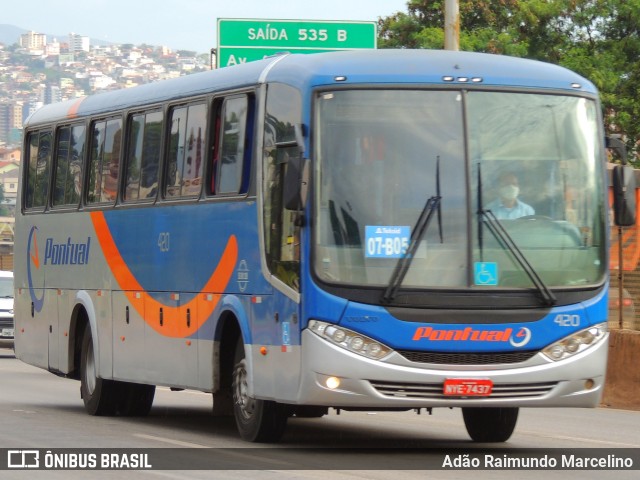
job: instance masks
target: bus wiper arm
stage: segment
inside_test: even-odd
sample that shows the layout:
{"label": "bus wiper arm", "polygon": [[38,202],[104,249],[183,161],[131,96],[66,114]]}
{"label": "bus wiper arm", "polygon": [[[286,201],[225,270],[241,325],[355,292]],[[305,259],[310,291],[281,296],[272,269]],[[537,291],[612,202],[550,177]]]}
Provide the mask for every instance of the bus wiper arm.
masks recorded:
{"label": "bus wiper arm", "polygon": [[410,267],[419,244],[428,228],[434,213],[437,212],[440,243],[443,243],[442,217],[440,205],[441,198],[440,183],[440,156],[436,157],[436,170],[435,179],[436,195],[429,197],[413,229],[408,247],[397,263],[391,276],[387,287],[383,293],[380,301],[384,304],[388,304],[395,298],[397,291],[402,283]]}
{"label": "bus wiper arm", "polygon": [[438,194],[430,197],[427,201],[417,221],[412,233],[409,244],[406,251],[396,264],[388,285],[385,290],[381,298],[381,303],[388,304],[395,298],[396,294],[406,275],[415,256],[415,253],[421,240],[426,232],[433,217],[434,212],[438,211],[441,198]]}
{"label": "bus wiper arm", "polygon": [[539,292],[545,305],[551,306],[557,303],[557,299],[528,261],[513,239],[506,230],[501,223],[495,216],[491,210],[486,210],[482,209],[477,212],[485,219],[487,227],[500,242],[512,253],[516,260],[521,266]]}

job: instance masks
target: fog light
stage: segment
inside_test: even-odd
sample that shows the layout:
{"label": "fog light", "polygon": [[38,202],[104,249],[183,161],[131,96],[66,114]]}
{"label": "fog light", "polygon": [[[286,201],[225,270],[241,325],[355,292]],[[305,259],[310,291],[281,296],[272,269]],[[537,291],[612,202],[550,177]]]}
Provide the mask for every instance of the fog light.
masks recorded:
{"label": "fog light", "polygon": [[592,379],[587,379],[585,382],[584,386],[586,390],[590,390],[594,387],[595,383],[596,382]]}
{"label": "fog light", "polygon": [[332,389],[332,390],[338,388],[340,385],[340,379],[336,377],[328,377],[325,382],[327,388]]}

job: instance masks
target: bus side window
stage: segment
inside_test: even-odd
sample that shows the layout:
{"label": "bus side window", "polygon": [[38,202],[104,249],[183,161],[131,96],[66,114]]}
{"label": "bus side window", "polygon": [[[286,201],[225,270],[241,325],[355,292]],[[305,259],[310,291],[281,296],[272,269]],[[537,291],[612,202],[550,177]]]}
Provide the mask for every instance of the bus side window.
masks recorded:
{"label": "bus side window", "polygon": [[119,118],[106,121],[98,121],[93,124],[92,131],[91,153],[89,167],[89,178],[87,203],[113,203],[117,196],[118,174],[120,161],[122,134],[122,122]]}
{"label": "bus side window", "polygon": [[27,185],[25,201],[25,208],[30,209],[44,209],[48,198],[49,178],[49,172],[51,167],[52,147],[52,135],[51,131],[39,131],[30,134],[29,143],[29,154],[26,184]]}
{"label": "bus side window", "polygon": [[207,115],[207,106],[204,102],[186,106],[172,108],[169,119],[171,126],[167,163],[165,193],[166,198],[193,197],[200,193],[202,180],[203,158],[205,151],[205,139]]}
{"label": "bus side window", "polygon": [[128,146],[125,161],[125,184],[123,194],[124,201],[136,200],[140,198],[139,189],[140,191],[140,176],[143,141],[144,134],[145,114],[131,116],[128,126]]}
{"label": "bus side window", "polygon": [[132,201],[143,199],[152,199],[156,197],[157,191],[161,146],[163,115],[161,111],[137,114],[132,117],[129,124],[129,144],[127,152],[125,176],[124,201]]}
{"label": "bus side window", "polygon": [[223,102],[221,111],[219,128],[217,133],[216,160],[215,168],[218,173],[214,176],[217,180],[217,187],[215,191],[220,194],[230,194],[245,193],[248,189],[249,158],[251,153],[250,142],[253,122],[252,117],[252,103],[247,95],[226,98]]}
{"label": "bus side window", "polygon": [[54,188],[52,202],[52,206],[73,205],[78,206],[80,197],[85,138],[85,125],[64,126],[58,130],[53,187]]}

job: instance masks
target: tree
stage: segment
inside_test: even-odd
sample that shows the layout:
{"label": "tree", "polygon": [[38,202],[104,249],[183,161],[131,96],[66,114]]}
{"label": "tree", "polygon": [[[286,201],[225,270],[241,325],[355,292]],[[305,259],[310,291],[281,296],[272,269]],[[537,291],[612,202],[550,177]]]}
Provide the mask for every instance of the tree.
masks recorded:
{"label": "tree", "polygon": [[183,57],[188,58],[195,57],[197,56],[197,52],[188,50],[179,50],[175,53],[180,57]]}
{"label": "tree", "polygon": [[[530,58],[562,65],[584,76],[595,84],[601,93],[607,132],[622,134],[631,150],[637,155],[640,144],[640,62],[640,0],[460,0],[460,46],[462,50],[502,54]],[[379,20],[379,48],[444,48],[444,1],[424,0],[410,0],[407,4],[407,13],[400,12]]]}
{"label": "tree", "polygon": [[9,216],[9,212],[8,207],[4,205],[5,199],[4,186],[0,184],[0,216]]}
{"label": "tree", "polygon": [[[518,0],[477,1],[471,0],[459,0],[460,16],[460,46],[464,50],[517,55],[525,53],[514,26],[514,14],[517,13]],[[408,13],[397,12],[394,16],[379,19],[380,48],[433,48],[440,49],[444,47],[444,1],[418,0],[411,0],[407,3]]]}

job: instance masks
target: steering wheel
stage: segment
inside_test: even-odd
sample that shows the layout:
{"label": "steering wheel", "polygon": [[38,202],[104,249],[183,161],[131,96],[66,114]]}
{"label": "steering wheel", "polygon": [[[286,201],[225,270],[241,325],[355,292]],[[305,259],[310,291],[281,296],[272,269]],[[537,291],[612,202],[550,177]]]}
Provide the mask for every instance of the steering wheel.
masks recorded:
{"label": "steering wheel", "polygon": [[551,217],[543,215],[528,215],[521,217],[517,218],[517,220],[542,220],[549,221],[553,222],[554,221]]}

